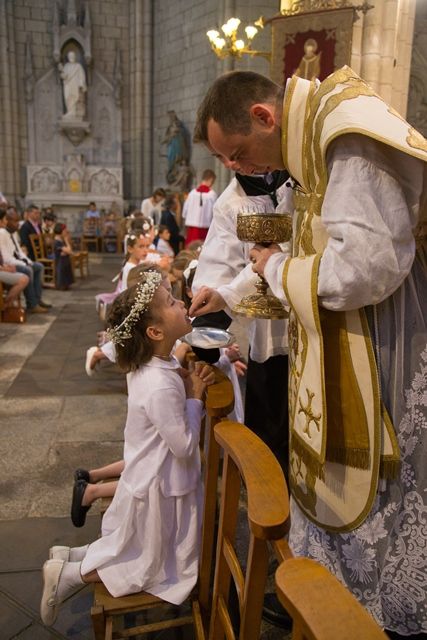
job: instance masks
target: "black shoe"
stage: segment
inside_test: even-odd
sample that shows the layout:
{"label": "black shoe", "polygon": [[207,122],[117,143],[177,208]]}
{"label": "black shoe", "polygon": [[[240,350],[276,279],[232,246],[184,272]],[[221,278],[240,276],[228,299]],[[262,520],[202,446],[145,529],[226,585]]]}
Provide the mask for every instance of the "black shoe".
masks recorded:
{"label": "black shoe", "polygon": [[267,593],[264,597],[264,602],[262,614],[262,618],[266,621],[275,626],[291,631],[293,622],[292,619],[283,607],[274,593]]}
{"label": "black shoe", "polygon": [[39,301],[39,306],[40,306],[47,309],[52,308],[52,305],[44,302],[43,301]]}
{"label": "black shoe", "polygon": [[77,482],[80,480],[84,480],[88,483],[90,482],[90,478],[89,471],[85,469],[79,468],[75,470],[74,475],[74,481]]}
{"label": "black shoe", "polygon": [[75,483],[73,489],[72,501],[71,510],[71,518],[72,522],[75,527],[82,527],[85,523],[87,513],[91,506],[83,506],[82,503],[83,497],[88,483],[84,480],[80,480]]}

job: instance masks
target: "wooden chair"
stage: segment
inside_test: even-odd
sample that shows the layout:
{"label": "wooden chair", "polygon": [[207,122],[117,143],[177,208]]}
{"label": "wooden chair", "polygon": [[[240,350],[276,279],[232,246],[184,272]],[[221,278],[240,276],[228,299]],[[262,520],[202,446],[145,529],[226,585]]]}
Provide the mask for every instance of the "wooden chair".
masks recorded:
{"label": "wooden chair", "polygon": [[285,560],[276,571],[276,585],[278,598],[293,620],[292,640],[384,640],[388,637],[380,628],[369,614],[350,592],[323,566],[311,559],[299,557]]}
{"label": "wooden chair", "polygon": [[5,299],[7,296],[8,289],[11,287],[1,282],[0,283],[0,322],[10,323],[8,322],[17,323],[24,323],[26,320],[26,312],[21,303],[21,296],[19,296],[16,301],[16,306],[10,306],[5,309]]}
{"label": "wooden chair", "polygon": [[105,253],[109,250],[108,247],[114,245],[114,249],[116,253],[120,254],[122,250],[123,238],[120,232],[120,220],[117,218],[111,218],[106,216],[101,219],[101,229],[102,249]]}
{"label": "wooden chair", "polygon": [[[260,438],[242,424],[225,421],[215,425],[215,439],[224,453],[221,493],[221,505],[218,531],[215,576],[209,635],[209,640],[221,640],[225,637],[229,640],[258,640],[260,633],[263,602],[268,570],[269,554],[268,540],[282,539],[289,527],[289,505],[287,488],[282,469],[271,451]],[[236,527],[238,518],[241,481],[246,485],[247,497],[247,516],[249,531],[249,544],[244,574],[235,550]],[[240,618],[239,635],[235,634],[228,609],[229,591],[231,578],[234,582],[238,598]]]}
{"label": "wooden chair", "polygon": [[84,251],[88,251],[90,247],[94,247],[94,250],[97,252],[101,251],[102,247],[102,242],[100,226],[100,222],[98,218],[93,217],[89,218],[85,218],[83,221],[83,233],[81,237],[81,246]]}
{"label": "wooden chair", "polygon": [[[184,625],[193,624],[197,640],[205,640],[205,629],[208,620],[209,592],[212,570],[212,559],[214,544],[215,516],[219,459],[219,448],[214,438],[213,432],[214,426],[232,411],[234,403],[233,385],[221,371],[215,370],[216,382],[208,388],[206,401],[205,438],[201,440],[204,445],[204,472],[205,490],[204,513],[202,533],[201,557],[198,587],[190,597],[191,614],[178,615],[176,607],[171,609],[172,605],[150,594],[143,592],[119,598],[113,598],[101,583],[96,584],[94,591],[94,604],[91,611],[95,640],[111,640],[115,638],[132,637],[140,634]],[[148,621],[121,632],[114,629],[119,625],[123,626],[125,614],[154,611],[162,612],[162,620]]]}
{"label": "wooden chair", "polygon": [[53,258],[47,258],[43,234],[30,234],[30,239],[36,261],[44,265],[43,282],[43,286],[49,288],[55,288],[56,284],[55,261]]}
{"label": "wooden chair", "polygon": [[89,256],[88,251],[82,248],[82,237],[70,237],[71,246],[72,246],[73,253],[71,257],[73,269],[74,274],[79,269],[79,275],[82,279],[89,275]]}

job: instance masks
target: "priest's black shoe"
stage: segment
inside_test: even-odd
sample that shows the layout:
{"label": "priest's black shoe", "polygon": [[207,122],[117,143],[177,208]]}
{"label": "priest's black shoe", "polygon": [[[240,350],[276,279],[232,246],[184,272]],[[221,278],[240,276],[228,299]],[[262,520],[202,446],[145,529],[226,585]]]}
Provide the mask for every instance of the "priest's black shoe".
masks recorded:
{"label": "priest's black shoe", "polygon": [[293,622],[292,619],[280,603],[277,597],[274,593],[267,593],[264,597],[264,601],[262,614],[262,618],[267,622],[275,626],[291,631]]}
{"label": "priest's black shoe", "polygon": [[82,505],[83,496],[88,483],[82,479],[74,483],[72,500],[71,511],[71,518],[72,522],[75,527],[82,527],[85,523],[87,511],[89,510],[91,505],[86,506]]}

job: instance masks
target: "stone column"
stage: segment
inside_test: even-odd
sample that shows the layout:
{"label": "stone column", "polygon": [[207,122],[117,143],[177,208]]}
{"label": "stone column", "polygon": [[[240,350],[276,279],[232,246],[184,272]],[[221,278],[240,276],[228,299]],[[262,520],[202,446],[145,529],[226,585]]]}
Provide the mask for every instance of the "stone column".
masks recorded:
{"label": "stone column", "polygon": [[153,106],[153,35],[154,31],[153,4],[152,0],[143,0],[143,14],[144,18],[142,39],[143,45],[143,53],[142,84],[144,93],[143,97],[142,125],[142,133],[141,140],[143,145],[142,154],[142,196],[146,196],[150,195],[154,187],[153,182],[153,137],[154,129]]}
{"label": "stone column", "polygon": [[393,79],[391,104],[402,116],[406,116],[409,85],[410,69],[414,28],[415,6],[415,0],[401,0],[399,4],[399,11],[397,17],[395,56],[396,64]]}
{"label": "stone column", "polygon": [[381,40],[383,20],[383,8],[386,0],[378,0],[375,4],[375,8],[367,12],[364,19],[362,38],[361,61],[361,77],[370,84],[375,90],[379,92],[380,84],[381,62],[382,44]]}
{"label": "stone column", "polygon": [[0,155],[0,189],[9,199],[14,200],[21,195],[22,190],[20,182],[20,146],[18,126],[18,93],[13,11],[13,4],[4,0],[0,0],[0,127],[2,143],[2,151]]}
{"label": "stone column", "polygon": [[[409,83],[410,61],[414,24],[415,0],[377,0],[375,7],[364,15],[361,39],[361,49],[359,73],[381,96],[384,100],[393,106],[402,116],[406,116],[406,106]],[[353,54],[352,59],[355,63],[355,70],[358,71],[358,40],[353,42]]]}

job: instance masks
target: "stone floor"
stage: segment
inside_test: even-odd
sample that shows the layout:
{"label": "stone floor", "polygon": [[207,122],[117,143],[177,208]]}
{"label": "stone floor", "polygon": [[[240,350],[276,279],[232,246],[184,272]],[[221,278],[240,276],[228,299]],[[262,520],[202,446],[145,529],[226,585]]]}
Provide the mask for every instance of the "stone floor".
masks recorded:
{"label": "stone floor", "polygon": [[[102,328],[95,311],[94,294],[112,289],[111,279],[121,265],[116,256],[91,254],[90,259],[90,277],[84,280],[78,280],[70,292],[46,290],[44,298],[54,306],[48,314],[30,316],[24,326],[0,323],[0,456],[3,461],[0,470],[1,501],[0,510],[0,640],[45,640],[53,638],[82,639],[93,638],[89,613],[92,600],[92,587],[82,588],[66,601],[53,628],[48,629],[40,622],[41,567],[47,556],[49,547],[55,544],[81,545],[97,538],[101,521],[96,506],[91,510],[84,528],[75,529],[69,518],[69,510],[73,469],[80,467],[93,468],[121,458],[123,429],[126,413],[125,385],[123,375],[112,365],[104,366],[97,379],[89,379],[84,372],[85,350],[96,342],[96,332]],[[284,638],[283,631],[265,624],[261,637],[265,640]],[[174,640],[175,634],[162,632],[151,636],[151,640]]]}

